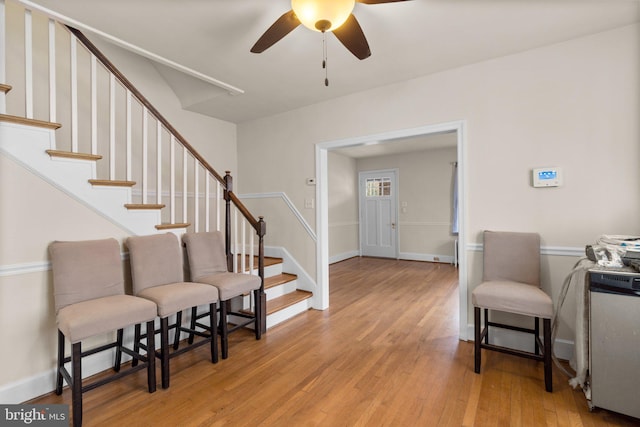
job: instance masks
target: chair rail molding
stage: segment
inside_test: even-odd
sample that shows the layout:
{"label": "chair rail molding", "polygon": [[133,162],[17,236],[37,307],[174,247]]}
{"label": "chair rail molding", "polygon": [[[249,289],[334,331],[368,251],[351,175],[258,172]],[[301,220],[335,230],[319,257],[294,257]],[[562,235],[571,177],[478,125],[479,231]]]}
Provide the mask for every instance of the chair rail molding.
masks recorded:
{"label": "chair rail molding", "polygon": [[283,200],[290,210],[295,216],[300,223],[304,228],[308,235],[312,238],[314,242],[317,242],[317,237],[315,231],[311,227],[291,200],[284,192],[270,192],[266,193],[255,193],[239,194],[238,197],[240,199],[252,199],[275,198],[279,198]]}
{"label": "chair rail molding", "polygon": [[[540,251],[541,255],[558,256],[583,257],[585,256],[585,252],[584,248],[580,247],[551,246],[541,246]],[[467,251],[479,252],[483,251],[483,243],[468,243],[466,246]]]}

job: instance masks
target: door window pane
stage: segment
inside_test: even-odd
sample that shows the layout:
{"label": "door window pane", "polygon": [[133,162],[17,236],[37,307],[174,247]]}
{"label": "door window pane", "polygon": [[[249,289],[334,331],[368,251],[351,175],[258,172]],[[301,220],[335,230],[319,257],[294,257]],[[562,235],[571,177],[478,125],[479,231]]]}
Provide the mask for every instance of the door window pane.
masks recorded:
{"label": "door window pane", "polygon": [[366,197],[383,197],[391,195],[391,178],[380,177],[382,178],[368,178],[366,181]]}

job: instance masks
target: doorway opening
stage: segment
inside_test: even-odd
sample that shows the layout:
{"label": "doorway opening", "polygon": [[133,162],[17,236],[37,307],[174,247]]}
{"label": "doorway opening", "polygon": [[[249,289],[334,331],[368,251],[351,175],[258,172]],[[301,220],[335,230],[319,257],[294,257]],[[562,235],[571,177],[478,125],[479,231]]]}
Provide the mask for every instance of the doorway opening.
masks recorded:
{"label": "doorway opening", "polygon": [[398,191],[397,180],[398,172],[395,168],[390,170],[358,171],[359,239],[359,247],[360,255],[387,258],[399,259],[398,233]]}
{"label": "doorway opening", "polygon": [[329,304],[329,201],[328,152],[350,148],[363,149],[368,146],[389,147],[415,137],[434,135],[445,133],[455,133],[457,154],[457,180],[458,220],[459,225],[458,238],[459,285],[459,339],[467,340],[467,293],[466,240],[465,234],[466,222],[465,161],[465,121],[458,121],[446,123],[383,133],[321,143],[316,145],[316,210],[317,248],[317,277],[318,293],[314,296],[316,300],[315,308],[322,309],[328,308]]}

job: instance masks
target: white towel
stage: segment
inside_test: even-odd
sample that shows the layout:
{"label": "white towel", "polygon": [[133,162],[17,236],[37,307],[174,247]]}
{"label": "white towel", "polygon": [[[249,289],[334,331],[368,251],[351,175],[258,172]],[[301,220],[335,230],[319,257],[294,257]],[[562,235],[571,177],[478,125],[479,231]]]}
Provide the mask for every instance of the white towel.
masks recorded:
{"label": "white towel", "polygon": [[558,322],[557,322],[560,311],[570,287],[574,286],[574,294],[576,302],[576,315],[575,330],[574,353],[570,361],[570,365],[575,371],[575,373],[569,373],[560,365],[554,354],[554,359],[557,365],[570,377],[569,384],[574,388],[580,386],[587,395],[588,391],[587,376],[589,356],[589,297],[588,270],[594,267],[595,263],[585,258],[579,261],[574,267],[565,280],[559,297],[557,301],[557,306],[554,312],[553,325],[553,335],[552,340],[555,341],[555,337],[557,332]]}

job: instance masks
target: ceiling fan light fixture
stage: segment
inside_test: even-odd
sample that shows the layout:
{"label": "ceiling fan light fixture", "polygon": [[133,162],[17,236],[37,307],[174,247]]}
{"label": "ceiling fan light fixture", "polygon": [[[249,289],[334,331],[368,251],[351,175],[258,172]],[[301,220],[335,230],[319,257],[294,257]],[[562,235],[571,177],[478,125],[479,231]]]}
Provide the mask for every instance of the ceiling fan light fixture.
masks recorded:
{"label": "ceiling fan light fixture", "polygon": [[299,20],[305,27],[318,32],[333,31],[341,25],[348,19],[352,12],[355,4],[355,0],[292,0],[291,3],[293,11]]}

